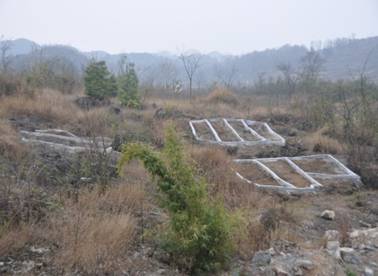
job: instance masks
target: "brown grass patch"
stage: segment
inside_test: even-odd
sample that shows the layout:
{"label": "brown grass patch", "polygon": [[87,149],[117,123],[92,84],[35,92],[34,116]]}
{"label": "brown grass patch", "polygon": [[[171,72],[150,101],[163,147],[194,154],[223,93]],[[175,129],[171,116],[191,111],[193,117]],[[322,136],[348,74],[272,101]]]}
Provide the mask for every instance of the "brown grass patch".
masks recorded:
{"label": "brown grass patch", "polygon": [[235,174],[232,169],[233,165],[233,162],[230,156],[228,156],[224,150],[214,147],[193,147],[190,151],[190,155],[194,160],[201,175],[205,176],[209,184],[211,194],[221,194],[226,196],[231,193],[231,195],[236,187],[234,184],[237,180]]}
{"label": "brown grass patch", "polygon": [[35,237],[34,232],[33,225],[20,225],[16,227],[10,227],[4,226],[0,227],[0,256],[5,256],[16,252],[21,249],[27,244],[34,240]]}
{"label": "brown grass patch", "polygon": [[23,145],[19,142],[19,138],[16,131],[12,128],[10,124],[5,120],[0,119],[0,154],[6,158],[17,159],[17,157],[21,157],[25,153],[25,149]]}
{"label": "brown grass patch", "polygon": [[76,200],[67,200],[63,211],[58,213],[50,221],[51,237],[60,247],[55,256],[56,263],[67,271],[71,269],[79,268],[89,273],[100,273],[108,271],[116,271],[119,262],[135,242],[135,238],[137,227],[137,220],[135,216],[140,211],[145,195],[143,190],[140,186],[132,185],[121,185],[111,187],[103,193],[97,189],[90,191],[82,191],[79,195]]}
{"label": "brown grass patch", "polygon": [[110,116],[105,108],[97,108],[86,111],[80,109],[74,102],[74,96],[64,95],[58,91],[44,89],[38,93],[34,93],[34,95],[18,94],[14,96],[4,97],[0,102],[0,118],[7,119],[11,118],[16,119],[16,124],[19,119],[26,118],[30,121],[30,126],[37,124],[36,127],[42,127],[64,128],[73,131],[78,134],[88,136],[109,134],[112,125]]}
{"label": "brown grass patch", "polygon": [[228,89],[224,87],[217,86],[206,98],[206,102],[210,103],[211,104],[219,104],[238,105],[239,101],[237,97],[233,92]]}
{"label": "brown grass patch", "polygon": [[335,154],[343,153],[345,149],[345,146],[340,142],[333,138],[329,137],[324,134],[327,130],[326,128],[321,128],[315,132],[308,135],[304,138],[304,145],[311,150],[315,152],[317,152]]}
{"label": "brown grass patch", "polygon": [[78,112],[78,108],[63,95],[60,92],[46,89],[37,93],[33,96],[19,95],[3,98],[0,104],[0,116],[4,118],[5,117],[32,116],[36,116],[47,121],[70,122],[75,118]]}

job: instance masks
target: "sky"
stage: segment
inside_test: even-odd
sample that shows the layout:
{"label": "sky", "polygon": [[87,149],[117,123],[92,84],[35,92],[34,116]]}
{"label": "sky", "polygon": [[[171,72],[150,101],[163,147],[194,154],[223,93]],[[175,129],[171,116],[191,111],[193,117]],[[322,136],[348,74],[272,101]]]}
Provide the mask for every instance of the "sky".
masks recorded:
{"label": "sky", "polygon": [[70,45],[84,51],[103,50],[111,53],[130,52],[161,52],[165,51],[176,53],[191,49],[207,53],[215,51],[230,54],[240,54],[253,51],[279,47],[285,44],[293,44],[310,45],[311,41],[322,41],[343,37],[353,37],[359,38],[378,36],[378,0],[131,0],[0,0],[0,34],[9,39],[26,38],[41,44],[61,44]]}

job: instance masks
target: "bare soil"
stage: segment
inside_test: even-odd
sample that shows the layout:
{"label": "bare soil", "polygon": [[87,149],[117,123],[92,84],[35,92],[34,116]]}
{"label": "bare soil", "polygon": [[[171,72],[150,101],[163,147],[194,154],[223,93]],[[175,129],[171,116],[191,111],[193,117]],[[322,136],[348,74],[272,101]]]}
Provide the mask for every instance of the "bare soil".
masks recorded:
{"label": "bare soil", "polygon": [[309,158],[307,159],[297,160],[293,160],[294,163],[298,165],[301,169],[307,172],[318,173],[335,174],[339,174],[344,172],[331,160],[326,160],[318,158]]}
{"label": "bare soil", "polygon": [[228,142],[235,141],[239,141],[238,137],[234,134],[230,128],[226,125],[222,119],[216,119],[218,120],[211,121],[211,123],[214,128],[217,132],[221,140]]}
{"label": "bare soil", "polygon": [[196,122],[198,123],[193,123],[193,125],[195,128],[199,138],[208,140],[212,141],[216,141],[215,138],[206,122]]}
{"label": "bare soil", "polygon": [[274,138],[270,133],[264,124],[258,122],[249,127],[254,129],[257,133],[265,138],[269,139],[273,139]]}
{"label": "bare soil", "polygon": [[241,121],[228,121],[230,125],[234,128],[243,139],[247,141],[259,141],[260,139],[250,132],[250,130],[245,128]]}
{"label": "bare soil", "polygon": [[237,163],[234,168],[237,172],[245,178],[255,183],[263,185],[267,185],[280,186],[272,177],[265,172],[256,164],[252,162],[248,163]]}
{"label": "bare soil", "polygon": [[296,172],[286,161],[282,160],[277,160],[279,161],[269,162],[264,162],[264,164],[277,174],[279,177],[297,187],[303,188],[305,187],[309,187],[311,183],[305,178],[301,175]]}

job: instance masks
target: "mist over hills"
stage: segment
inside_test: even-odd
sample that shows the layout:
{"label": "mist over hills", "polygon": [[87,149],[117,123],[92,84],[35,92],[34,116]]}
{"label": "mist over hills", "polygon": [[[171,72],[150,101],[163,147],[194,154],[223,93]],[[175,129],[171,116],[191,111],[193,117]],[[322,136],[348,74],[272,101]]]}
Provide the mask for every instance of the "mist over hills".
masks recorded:
{"label": "mist over hills", "polygon": [[[299,71],[301,66],[301,60],[306,54],[309,49],[304,46],[296,45],[285,45],[279,48],[253,52],[241,55],[226,55],[214,52],[202,56],[199,70],[195,77],[194,84],[198,87],[205,86],[232,77],[233,84],[242,86],[252,84],[259,78],[273,78],[279,76],[278,64],[289,64],[294,70]],[[371,80],[378,81],[378,36],[362,39],[338,39],[328,42],[326,46],[320,47],[316,50],[324,61],[321,71],[322,78],[333,80],[354,78],[363,70]],[[10,41],[11,69],[21,71],[38,59],[54,59],[64,63],[76,72],[81,73],[92,58],[106,61],[111,71],[116,73],[120,57],[124,54],[110,54],[104,51],[82,52],[71,46],[57,45],[41,45],[26,39],[18,39]],[[185,73],[182,63],[177,55],[166,53],[125,53],[129,61],[135,63],[141,81],[153,85],[159,85],[173,79],[182,81],[186,80]]]}

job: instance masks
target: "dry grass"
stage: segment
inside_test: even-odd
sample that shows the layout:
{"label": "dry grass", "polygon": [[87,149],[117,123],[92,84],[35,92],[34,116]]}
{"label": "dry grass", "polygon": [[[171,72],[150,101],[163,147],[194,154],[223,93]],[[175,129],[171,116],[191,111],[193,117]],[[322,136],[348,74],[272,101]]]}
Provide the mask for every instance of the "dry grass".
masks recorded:
{"label": "dry grass", "polygon": [[32,116],[36,116],[47,121],[70,122],[74,118],[75,118],[79,110],[74,104],[58,91],[48,90],[45,89],[37,93],[33,96],[23,95],[19,95],[3,98],[0,104],[0,116],[3,117]]}
{"label": "dry grass", "polygon": [[107,271],[115,271],[120,260],[124,257],[127,252],[135,243],[135,237],[137,229],[137,222],[136,215],[140,210],[145,196],[144,191],[140,186],[130,185],[118,185],[110,188],[103,193],[97,189],[89,191],[82,190],[77,199],[78,200],[69,200],[65,203],[64,210],[53,216],[50,222],[50,238],[58,244],[59,248],[55,255],[56,263],[66,271],[70,271],[70,269],[79,268],[89,273],[103,273]]}
{"label": "dry grass", "polygon": [[206,98],[206,102],[212,104],[220,104],[220,103],[224,104],[233,105],[234,106],[239,104],[239,102],[238,98],[233,92],[228,89],[223,87],[217,86]]}
{"label": "dry grass", "polygon": [[232,168],[232,161],[231,157],[227,155],[225,151],[219,148],[209,146],[211,147],[192,147],[190,152],[191,156],[196,162],[200,170],[201,174],[205,176],[210,184],[213,185],[215,190],[224,190],[229,188],[228,185],[234,180]]}
{"label": "dry grass", "polygon": [[339,154],[344,152],[345,151],[345,147],[342,143],[335,139],[327,136],[326,137],[324,133],[327,131],[327,128],[321,128],[315,132],[307,135],[304,139],[304,145],[311,150],[315,152],[329,153],[334,154]]}
{"label": "dry grass", "polygon": [[74,96],[64,95],[58,91],[45,89],[33,95],[19,94],[12,96],[2,98],[0,105],[0,118],[6,119],[13,118],[28,118],[29,121],[37,123],[38,127],[51,126],[55,128],[64,128],[76,132],[77,134],[90,136],[93,134],[100,135],[109,134],[111,125],[109,114],[105,108],[96,108],[88,111],[82,110],[74,103]]}
{"label": "dry grass", "polygon": [[[191,101],[186,99],[178,98],[163,99],[154,97],[147,98],[148,105],[153,105],[169,110],[175,110],[184,114],[187,115],[198,118],[213,118],[217,117],[236,118],[241,118],[259,120],[264,120],[273,116],[295,115],[293,109],[290,108],[289,103],[278,105],[271,105],[266,102],[266,97],[253,95],[245,96],[247,95],[230,94],[238,100],[232,104],[226,101],[218,100],[214,99],[214,103],[209,103],[212,93],[207,96],[198,96]],[[214,92],[216,95],[221,92]]]}
{"label": "dry grass", "polygon": [[59,240],[60,248],[59,252],[56,257],[56,263],[68,270],[75,268],[79,268],[90,273],[99,273],[100,271],[113,269],[128,247],[132,245],[136,227],[135,219],[129,214],[94,216],[89,216],[85,213],[78,211],[73,211],[76,213],[70,215],[70,217],[66,219],[64,224],[60,225],[59,229],[62,233]]}
{"label": "dry grass", "polygon": [[5,256],[16,252],[35,239],[34,226],[26,224],[27,225],[21,225],[14,227],[9,228],[5,226],[0,227],[0,256]]}
{"label": "dry grass", "polygon": [[0,119],[0,154],[5,157],[13,160],[19,158],[23,155],[25,154],[25,147],[21,144],[19,142],[19,138],[16,131],[12,128],[10,124],[5,120]]}
{"label": "dry grass", "polygon": [[75,131],[78,135],[89,136],[89,137],[94,136],[108,136],[112,134],[112,119],[106,108],[102,107],[94,108],[86,111],[82,110],[76,113],[76,115],[69,127]]}

